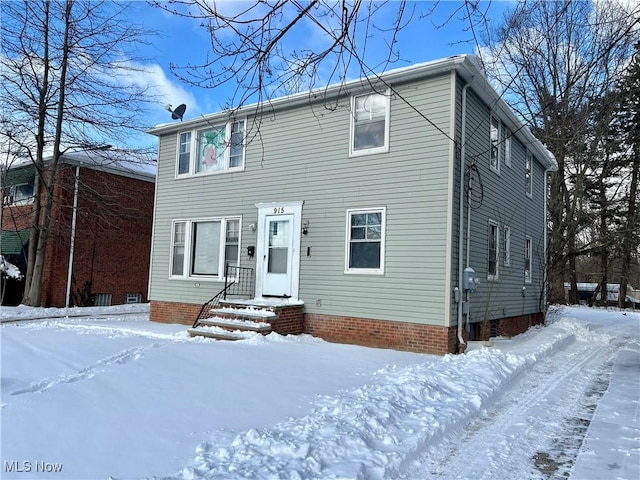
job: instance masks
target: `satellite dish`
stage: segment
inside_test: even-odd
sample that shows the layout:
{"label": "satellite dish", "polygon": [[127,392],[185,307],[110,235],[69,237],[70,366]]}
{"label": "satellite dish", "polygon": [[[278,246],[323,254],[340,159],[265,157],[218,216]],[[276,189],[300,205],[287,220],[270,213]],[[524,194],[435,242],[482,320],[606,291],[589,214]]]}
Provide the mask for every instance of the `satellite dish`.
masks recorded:
{"label": "satellite dish", "polygon": [[185,113],[186,109],[186,105],[184,104],[179,105],[174,111],[169,103],[166,107],[166,111],[167,110],[172,113],[172,119],[177,120],[175,119],[179,119],[182,121],[184,113]]}

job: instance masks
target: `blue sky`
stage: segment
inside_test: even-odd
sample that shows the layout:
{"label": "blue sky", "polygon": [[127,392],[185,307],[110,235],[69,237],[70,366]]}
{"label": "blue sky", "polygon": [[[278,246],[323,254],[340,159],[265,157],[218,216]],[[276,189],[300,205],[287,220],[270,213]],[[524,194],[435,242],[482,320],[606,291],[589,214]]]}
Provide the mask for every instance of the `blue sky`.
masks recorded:
{"label": "blue sky", "polygon": [[[141,53],[153,59],[149,65],[153,83],[157,86],[157,92],[163,99],[152,113],[151,124],[171,122],[170,114],[164,110],[165,104],[170,103],[174,108],[181,103],[187,104],[185,119],[204,114],[219,111],[228,100],[230,93],[229,88],[206,89],[194,87],[177,79],[170,71],[170,63],[181,65],[198,64],[205,59],[210,50],[210,37],[199,21],[176,16],[143,2],[133,2],[131,6],[131,13],[137,18],[143,19],[146,27],[158,30],[160,34],[151,38],[149,49]],[[394,68],[454,55],[475,52],[476,47],[468,21],[462,20],[462,13],[454,13],[464,3],[459,1],[445,1],[438,3],[422,1],[416,2],[413,20],[399,35],[397,46],[402,60],[393,65]],[[489,20],[498,20],[504,9],[512,2],[494,1],[481,4],[482,9],[487,9]],[[369,52],[372,59],[385,50],[384,43],[375,44],[375,40],[382,42],[381,36],[377,34]],[[313,39],[291,37],[287,41],[305,43],[313,49]],[[385,6],[391,18],[400,2],[390,2]],[[229,8],[237,6],[239,2],[224,2],[223,7]]]}

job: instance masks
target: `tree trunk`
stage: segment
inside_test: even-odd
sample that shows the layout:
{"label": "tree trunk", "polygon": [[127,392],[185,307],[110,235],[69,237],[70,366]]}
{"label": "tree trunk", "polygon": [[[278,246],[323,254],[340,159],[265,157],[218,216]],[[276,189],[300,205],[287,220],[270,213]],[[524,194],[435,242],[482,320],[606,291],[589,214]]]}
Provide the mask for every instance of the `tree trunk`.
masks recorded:
{"label": "tree trunk", "polygon": [[39,89],[38,104],[38,121],[36,137],[36,158],[35,165],[36,173],[34,181],[34,201],[30,228],[29,245],[27,255],[27,265],[22,303],[27,305],[40,306],[40,297],[33,297],[31,291],[35,263],[40,230],[42,197],[42,181],[45,138],[45,132],[47,113],[47,96],[49,88],[49,74],[50,70],[49,59],[49,12],[50,2],[46,1],[44,5],[43,40],[43,67],[42,84]]}
{"label": "tree trunk", "polygon": [[41,215],[40,231],[33,266],[33,272],[28,292],[29,305],[38,307],[41,303],[42,279],[50,226],[58,164],[61,155],[60,146],[65,100],[66,75],[68,63],[69,43],[69,34],[73,1],[67,0],[65,7],[65,26],[60,76],[58,81],[59,89],[58,106],[56,116],[56,130],[53,148],[53,157],[49,165],[49,180],[45,189],[46,195],[44,207]]}
{"label": "tree trunk", "polygon": [[638,224],[637,218],[637,206],[636,202],[639,172],[640,156],[640,146],[636,143],[633,159],[631,181],[628,202],[628,209],[624,239],[622,247],[622,265],[618,303],[619,308],[624,308],[626,299],[628,278],[628,273],[630,266],[633,247],[633,233],[636,232]]}

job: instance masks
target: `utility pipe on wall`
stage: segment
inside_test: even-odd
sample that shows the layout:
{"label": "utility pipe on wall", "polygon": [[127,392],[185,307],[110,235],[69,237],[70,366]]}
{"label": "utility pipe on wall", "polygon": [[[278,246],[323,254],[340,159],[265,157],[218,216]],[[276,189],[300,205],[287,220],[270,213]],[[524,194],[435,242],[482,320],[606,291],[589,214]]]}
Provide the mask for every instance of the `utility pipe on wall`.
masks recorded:
{"label": "utility pipe on wall", "polygon": [[80,167],[78,164],[75,168],[75,174],[74,189],[73,202],[72,219],[71,230],[70,245],[67,278],[66,294],[65,307],[69,307],[72,280],[72,276],[74,256],[75,239],[77,215],[78,192],[79,186]]}
{"label": "utility pipe on wall", "polygon": [[462,89],[461,122],[461,138],[460,161],[460,175],[459,208],[459,236],[458,257],[459,279],[458,283],[460,290],[460,294],[458,297],[458,311],[457,320],[458,324],[457,329],[458,340],[461,345],[466,345],[463,336],[463,289],[464,262],[463,258],[464,246],[464,190],[466,143],[466,116],[467,90],[471,85],[472,82],[465,84]]}

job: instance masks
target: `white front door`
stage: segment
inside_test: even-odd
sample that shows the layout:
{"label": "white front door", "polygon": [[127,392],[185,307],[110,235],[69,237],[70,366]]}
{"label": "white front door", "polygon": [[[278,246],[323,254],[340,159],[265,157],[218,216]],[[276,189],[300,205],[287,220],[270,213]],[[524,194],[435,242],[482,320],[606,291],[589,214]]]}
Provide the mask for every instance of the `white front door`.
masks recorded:
{"label": "white front door", "polygon": [[285,297],[291,297],[291,286],[293,243],[292,227],[293,223],[293,215],[279,215],[265,217],[265,225],[263,267],[264,276],[263,285],[263,295]]}
{"label": "white front door", "polygon": [[255,204],[258,208],[258,231],[256,261],[256,297],[271,296],[297,299],[298,291],[300,256],[301,224],[302,202],[286,202],[284,203],[267,203]]}

